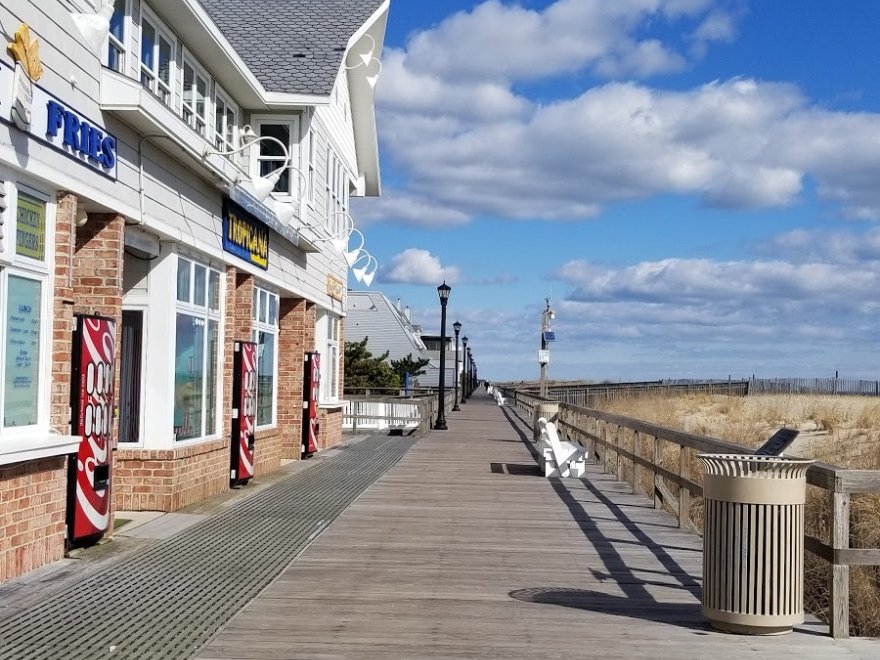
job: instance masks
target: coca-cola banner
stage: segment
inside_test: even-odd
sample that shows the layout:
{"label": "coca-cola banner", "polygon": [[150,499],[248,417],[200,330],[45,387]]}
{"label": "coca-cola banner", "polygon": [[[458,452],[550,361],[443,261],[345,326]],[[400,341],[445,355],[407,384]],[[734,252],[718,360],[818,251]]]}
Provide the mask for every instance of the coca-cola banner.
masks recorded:
{"label": "coca-cola banner", "polygon": [[247,482],[254,474],[253,462],[257,387],[257,344],[250,342],[236,342],[235,349],[232,430],[231,463],[230,479],[233,485]]}
{"label": "coca-cola banner", "polygon": [[68,534],[71,541],[98,536],[108,530],[110,510],[110,467],[111,435],[113,419],[116,324],[112,319],[94,316],[77,316],[73,352],[71,404],[73,433],[82,437],[76,459],[71,464],[68,504]]}

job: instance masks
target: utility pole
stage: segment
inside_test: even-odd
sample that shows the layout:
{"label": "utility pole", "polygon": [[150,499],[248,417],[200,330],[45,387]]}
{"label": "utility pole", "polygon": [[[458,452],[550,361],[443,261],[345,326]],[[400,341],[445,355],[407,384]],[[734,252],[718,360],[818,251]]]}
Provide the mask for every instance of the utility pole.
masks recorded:
{"label": "utility pole", "polygon": [[540,376],[539,396],[546,399],[548,395],[547,378],[547,366],[549,362],[549,346],[548,342],[551,336],[551,321],[555,317],[555,313],[550,306],[550,298],[545,298],[546,306],[541,315],[541,348],[539,352]]}

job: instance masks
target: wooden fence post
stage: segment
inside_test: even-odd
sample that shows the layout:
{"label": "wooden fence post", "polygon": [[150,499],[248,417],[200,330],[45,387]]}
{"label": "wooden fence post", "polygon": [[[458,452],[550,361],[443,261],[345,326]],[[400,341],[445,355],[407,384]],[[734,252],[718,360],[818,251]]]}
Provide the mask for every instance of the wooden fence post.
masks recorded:
{"label": "wooden fence post", "polygon": [[617,424],[615,435],[616,465],[616,481],[623,481],[623,463],[620,451],[623,443],[622,434],[622,427]]}
{"label": "wooden fence post", "polygon": [[[833,563],[831,579],[831,634],[833,638],[849,638],[849,565]],[[831,535],[831,543],[833,550],[849,549],[850,508],[850,494],[833,492],[833,513]]]}
{"label": "wooden fence post", "polygon": [[[654,508],[658,509],[662,508],[662,501],[660,496],[659,483],[661,478],[656,469],[653,474],[653,490]],[[655,467],[659,467],[661,463],[661,439],[654,435],[653,442],[653,446],[654,452],[653,463]]]}
{"label": "wooden fence post", "polygon": [[[678,506],[678,524],[679,528],[688,529],[690,520],[689,515],[690,491],[683,485],[679,487]],[[680,444],[679,449],[679,465],[678,474],[680,478],[690,480],[688,457],[688,448]]]}
{"label": "wooden fence post", "polygon": [[[641,467],[637,460],[633,460],[632,485],[632,494],[639,494],[640,490]],[[633,436],[633,453],[638,459],[641,455],[640,450],[640,445],[641,435],[639,431],[634,431]]]}

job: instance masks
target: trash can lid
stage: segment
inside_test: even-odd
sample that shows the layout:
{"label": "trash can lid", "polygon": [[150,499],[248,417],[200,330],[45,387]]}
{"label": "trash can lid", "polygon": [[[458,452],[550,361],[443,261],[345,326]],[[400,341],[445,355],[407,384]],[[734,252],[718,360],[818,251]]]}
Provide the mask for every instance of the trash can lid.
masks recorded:
{"label": "trash can lid", "polygon": [[804,477],[810,465],[815,462],[813,459],[791,458],[776,456],[741,454],[721,454],[701,453],[696,456],[703,464],[706,470],[706,474],[721,476],[733,476],[786,479],[798,479]]}

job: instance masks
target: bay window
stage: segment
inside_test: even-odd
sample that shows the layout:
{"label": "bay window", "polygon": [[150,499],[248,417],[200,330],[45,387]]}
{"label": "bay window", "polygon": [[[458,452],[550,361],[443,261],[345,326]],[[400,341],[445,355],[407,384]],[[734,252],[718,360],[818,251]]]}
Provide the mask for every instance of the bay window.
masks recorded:
{"label": "bay window", "polygon": [[252,319],[253,323],[253,340],[257,345],[257,399],[256,422],[257,427],[267,427],[275,424],[277,392],[276,381],[278,348],[278,323],[279,295],[256,286],[254,290]]}
{"label": "bay window", "polygon": [[182,116],[186,123],[204,137],[208,138],[209,114],[209,79],[190,55],[185,51],[182,70]]}
{"label": "bay window", "polygon": [[219,271],[179,255],[177,265],[174,401],[174,415],[173,428],[175,439],[179,441],[210,437],[218,435],[218,401],[220,345],[220,315],[221,279]]}
{"label": "bay window", "polygon": [[165,103],[171,106],[171,95],[174,41],[169,32],[155,19],[142,10],[141,25],[141,81],[143,86],[148,89]]}
{"label": "bay window", "polygon": [[108,38],[106,65],[111,69],[120,73],[125,73],[126,57],[126,25],[128,13],[128,0],[115,0],[114,5],[113,12],[110,18],[110,24]]}
{"label": "bay window", "polygon": [[234,150],[237,146],[235,133],[238,125],[237,116],[237,107],[218,89],[215,95],[215,113],[214,136],[215,148],[222,152],[228,152]]}

